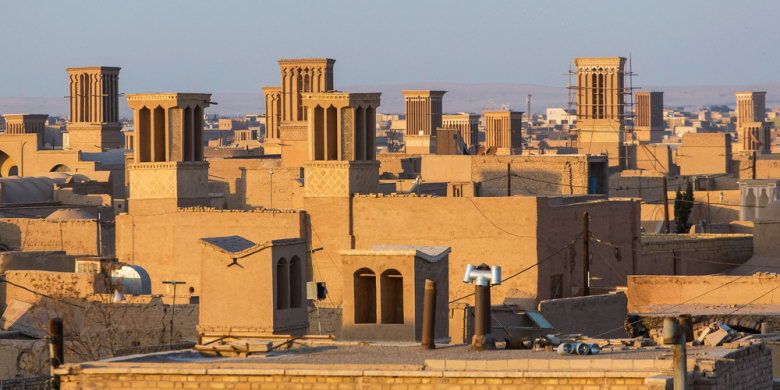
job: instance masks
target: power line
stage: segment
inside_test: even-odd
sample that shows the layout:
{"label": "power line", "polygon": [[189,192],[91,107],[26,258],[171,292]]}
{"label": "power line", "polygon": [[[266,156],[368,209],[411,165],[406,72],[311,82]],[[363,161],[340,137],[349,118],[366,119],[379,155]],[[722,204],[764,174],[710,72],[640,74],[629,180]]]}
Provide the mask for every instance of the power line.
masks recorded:
{"label": "power line", "polygon": [[[761,269],[765,268],[769,268],[780,269],[780,266],[764,265],[752,265],[741,263],[724,262],[720,261],[689,258],[677,258],[681,260],[698,262],[722,265],[736,266],[743,266],[757,268]],[[598,243],[615,248],[622,250],[624,248],[638,253],[642,253],[641,249],[631,248],[628,244],[624,245],[620,245],[595,237],[591,235],[591,240]],[[675,250],[662,251],[665,252],[675,252]]]}
{"label": "power line", "polygon": [[780,284],[765,293],[746,303],[740,306],[727,314],[725,315],[731,315],[753,303],[763,297],[771,293],[779,288],[780,288]]}
{"label": "power line", "polygon": [[76,307],[86,310],[88,308],[83,306],[52,296],[33,290],[25,286],[23,286],[7,280],[7,279],[0,277],[0,283],[5,283],[10,285],[24,290],[37,295],[57,301]]}
{"label": "power line", "polygon": [[[574,245],[579,239],[583,235],[580,232],[575,238],[551,254],[545,257],[533,264],[525,268],[518,272],[507,277],[502,280],[502,284],[506,281],[511,279],[527,271],[536,267],[546,261],[555,256],[564,250]],[[448,302],[450,304],[475,295],[475,293],[471,293]],[[490,284],[490,286],[492,289],[495,285]]]}
{"label": "power line", "polygon": [[484,212],[477,206],[472,197],[467,197],[471,203],[474,207],[484,219],[497,229],[502,232],[509,235],[520,238],[535,238],[538,236],[529,236],[519,235],[508,231],[500,227],[484,214]]}
{"label": "power line", "polygon": [[[731,280],[713,288],[702,293],[687,300],[670,307],[665,310],[666,311],[657,314],[669,314],[672,309],[679,307],[685,304],[697,299],[710,293],[721,288],[731,284],[749,275],[742,275]],[[624,325],[601,333],[592,337],[597,338],[604,335],[621,329],[625,329],[626,327],[643,321],[643,318]]]}

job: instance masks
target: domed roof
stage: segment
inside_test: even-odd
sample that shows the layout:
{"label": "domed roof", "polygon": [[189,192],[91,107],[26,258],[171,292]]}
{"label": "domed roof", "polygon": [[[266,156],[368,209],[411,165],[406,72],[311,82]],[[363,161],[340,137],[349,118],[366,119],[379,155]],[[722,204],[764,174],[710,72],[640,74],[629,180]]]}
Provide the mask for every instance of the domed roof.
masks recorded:
{"label": "domed roof", "polygon": [[93,220],[97,217],[90,212],[84,209],[68,208],[70,209],[58,209],[48,216],[45,220],[52,221],[79,220]]}

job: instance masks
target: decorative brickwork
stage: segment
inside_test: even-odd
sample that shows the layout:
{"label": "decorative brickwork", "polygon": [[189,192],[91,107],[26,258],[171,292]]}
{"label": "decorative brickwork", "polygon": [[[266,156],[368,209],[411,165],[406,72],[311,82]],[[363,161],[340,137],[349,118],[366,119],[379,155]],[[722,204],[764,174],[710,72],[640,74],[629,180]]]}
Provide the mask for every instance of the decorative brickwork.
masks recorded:
{"label": "decorative brickwork", "polygon": [[375,161],[319,161],[305,163],[305,196],[310,197],[345,197],[357,193],[372,193],[377,191],[379,162]]}

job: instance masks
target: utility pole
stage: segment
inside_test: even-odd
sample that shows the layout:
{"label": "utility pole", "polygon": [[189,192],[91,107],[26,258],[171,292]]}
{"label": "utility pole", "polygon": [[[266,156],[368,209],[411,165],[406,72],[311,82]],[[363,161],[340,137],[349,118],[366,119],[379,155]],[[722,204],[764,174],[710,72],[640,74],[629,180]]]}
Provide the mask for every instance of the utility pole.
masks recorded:
{"label": "utility pole", "polygon": [[583,231],[582,235],[583,243],[583,296],[588,296],[590,293],[590,285],[589,287],[590,280],[589,269],[590,265],[589,244],[590,239],[589,224],[589,213],[585,212],[583,215]]}
{"label": "utility pole", "polygon": [[173,286],[173,297],[171,307],[171,315],[169,335],[169,346],[172,345],[172,342],[174,330],[175,306],[176,292],[176,286],[180,284],[187,284],[183,281],[178,281],[170,280],[168,281],[164,281],[161,283]]}
{"label": "utility pole", "polygon": [[[710,188],[707,188],[707,222],[705,230],[705,232],[709,233],[710,231],[711,217],[710,196]],[[709,177],[706,178],[709,179]]]}
{"label": "utility pole", "polygon": [[752,159],[751,170],[751,179],[755,180],[756,178],[756,160],[757,158],[756,151],[753,151],[751,161]]}
{"label": "utility pole", "polygon": [[668,205],[668,188],[667,177],[664,175],[662,179],[662,186],[663,194],[662,198],[665,226],[665,233],[671,233],[670,226],[669,214]]}
{"label": "utility pole", "polygon": [[512,196],[511,189],[511,163],[507,163],[507,196]]}

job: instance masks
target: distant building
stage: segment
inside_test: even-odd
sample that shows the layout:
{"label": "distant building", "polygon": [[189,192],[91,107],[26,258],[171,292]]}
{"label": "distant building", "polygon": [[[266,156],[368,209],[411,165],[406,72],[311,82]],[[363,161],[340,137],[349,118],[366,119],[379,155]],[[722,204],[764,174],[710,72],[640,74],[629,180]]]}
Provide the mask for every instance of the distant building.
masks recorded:
{"label": "distant building", "polygon": [[656,143],[661,141],[663,137],[665,126],[663,115],[663,92],[643,92],[635,93],[635,118],[634,129],[635,135],[638,141],[643,142]]}
{"label": "distant building", "polygon": [[546,123],[549,125],[570,125],[575,123],[577,119],[577,115],[574,113],[562,108],[546,108]]}
{"label": "distant building", "polygon": [[457,130],[467,147],[478,145],[479,141],[479,115],[466,112],[462,112],[457,114],[446,114],[442,116],[442,127]]}
{"label": "distant building", "polygon": [[485,138],[484,147],[489,154],[498,154],[502,155],[521,154],[522,148],[522,112],[518,111],[504,110],[498,111],[487,111],[483,112],[485,127]]}
{"label": "distant building", "polygon": [[737,134],[740,146],[743,151],[766,153],[770,153],[771,143],[768,123],[766,121],[766,115],[765,100],[766,92],[740,92],[736,93],[737,105]]}
{"label": "distant building", "polygon": [[609,156],[609,165],[613,168],[623,168],[625,164],[625,152],[623,145],[625,137],[624,118],[624,96],[625,92],[624,73],[625,57],[592,57],[590,58],[576,58],[574,61],[576,69],[576,87],[578,142],[578,149],[580,154],[605,154]]}

